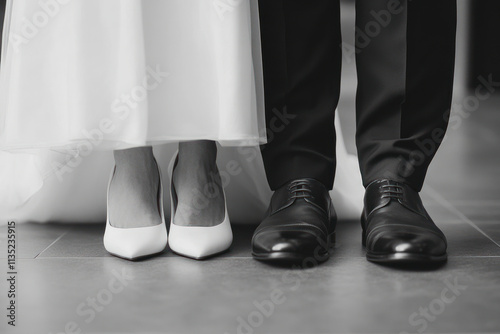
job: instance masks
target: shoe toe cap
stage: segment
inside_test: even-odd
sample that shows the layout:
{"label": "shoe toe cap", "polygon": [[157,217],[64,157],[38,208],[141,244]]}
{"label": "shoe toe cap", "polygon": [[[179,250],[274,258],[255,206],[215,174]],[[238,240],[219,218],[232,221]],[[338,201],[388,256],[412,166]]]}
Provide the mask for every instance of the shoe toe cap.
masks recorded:
{"label": "shoe toe cap", "polygon": [[434,233],[428,231],[411,228],[404,229],[406,230],[385,228],[387,229],[380,229],[371,233],[367,241],[367,246],[370,251],[381,254],[395,254],[399,253],[412,254],[418,254],[434,256],[439,256],[445,254],[447,246],[445,240],[440,236]]}
{"label": "shoe toe cap", "polygon": [[298,254],[308,256],[325,250],[325,244],[324,237],[309,231],[299,231],[283,229],[277,229],[275,230],[264,230],[259,233],[256,233],[253,239],[252,246],[254,254],[275,253],[283,253]]}

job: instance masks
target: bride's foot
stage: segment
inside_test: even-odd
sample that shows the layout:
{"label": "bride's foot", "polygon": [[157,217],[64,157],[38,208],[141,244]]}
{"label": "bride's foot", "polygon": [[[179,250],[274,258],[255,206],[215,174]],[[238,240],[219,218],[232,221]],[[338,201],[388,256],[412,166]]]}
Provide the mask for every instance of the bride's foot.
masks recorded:
{"label": "bride's foot", "polygon": [[204,227],[215,226],[221,224],[225,217],[225,201],[223,193],[222,183],[216,163],[217,153],[217,148],[215,142],[211,141],[194,141],[194,142],[179,143],[179,151],[178,162],[173,174],[173,181],[177,195],[178,201],[177,207],[174,218],[175,225],[184,226],[199,226]]}
{"label": "bride's foot", "polygon": [[160,178],[151,147],[143,147],[124,150],[118,150],[114,151],[116,166],[109,190],[108,208],[110,224],[114,227],[121,228],[129,228],[148,227],[158,225],[162,223],[161,214],[159,211],[158,195]]}

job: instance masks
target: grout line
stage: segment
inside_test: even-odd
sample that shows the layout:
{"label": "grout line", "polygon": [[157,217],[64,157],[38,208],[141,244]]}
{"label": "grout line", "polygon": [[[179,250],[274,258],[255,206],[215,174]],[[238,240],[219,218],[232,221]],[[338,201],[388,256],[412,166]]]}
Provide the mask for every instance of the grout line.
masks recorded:
{"label": "grout line", "polygon": [[[72,259],[103,259],[105,258],[114,259],[117,257],[111,256],[52,256],[48,257],[40,257],[36,260],[49,260]],[[448,255],[448,258],[500,258],[500,255]],[[355,256],[336,256],[334,255],[330,257],[330,261],[334,261],[337,259],[364,259],[367,257],[363,255]],[[221,257],[219,258],[215,258],[207,261],[239,259],[250,259],[254,261],[252,257]],[[157,260],[164,259],[164,260],[171,259],[175,259],[179,257],[171,256],[160,256],[158,257],[154,257],[149,260],[142,261],[145,262],[152,260]],[[34,260],[34,258],[17,258],[20,260]],[[130,261],[130,263],[135,263],[137,262]],[[127,260],[120,259],[119,260],[125,261]],[[201,261],[198,263],[202,263],[205,261]],[[142,263],[140,261],[136,263]]]}
{"label": "grout line", "polygon": [[472,206],[487,207],[491,207],[498,208],[498,200],[454,200],[449,203],[455,206]]}
{"label": "grout line", "polygon": [[67,230],[66,232],[61,235],[56,239],[49,245],[36,255],[34,259],[38,258],[39,254],[40,255],[53,245],[68,233],[69,233],[70,230]]}
{"label": "grout line", "polygon": [[450,256],[449,254],[448,258],[500,258],[500,255],[460,255]]}
{"label": "grout line", "polygon": [[[452,224],[463,223],[465,222],[458,217],[455,219],[446,219],[448,218],[443,219],[439,219],[438,222],[440,224]],[[491,223],[493,222],[497,223],[498,221],[498,219],[478,219],[482,222]],[[431,217],[435,217],[434,216],[431,211],[430,213]]]}
{"label": "grout line", "polygon": [[444,198],[435,190],[431,187],[427,185],[427,193],[435,200],[447,209],[458,216],[461,219],[475,229],[492,242],[498,247],[500,248],[500,244],[494,240],[471,220]]}

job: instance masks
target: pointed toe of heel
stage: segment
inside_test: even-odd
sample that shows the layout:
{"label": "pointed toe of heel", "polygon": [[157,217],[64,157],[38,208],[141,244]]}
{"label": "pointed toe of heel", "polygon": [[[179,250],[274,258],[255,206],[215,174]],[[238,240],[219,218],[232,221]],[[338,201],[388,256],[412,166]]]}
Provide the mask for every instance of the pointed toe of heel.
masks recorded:
{"label": "pointed toe of heel", "polygon": [[171,250],[177,254],[197,260],[201,260],[221,253],[229,249],[232,243],[233,237],[229,221],[227,218],[223,223],[216,226],[208,227],[180,226],[171,223],[170,231],[169,246]]}
{"label": "pointed toe of heel", "polygon": [[134,228],[117,228],[112,226],[108,223],[106,227],[106,231],[104,237],[104,245],[106,250],[111,254],[121,258],[134,261],[141,259],[163,252],[167,245],[166,227],[164,223],[152,227]]}

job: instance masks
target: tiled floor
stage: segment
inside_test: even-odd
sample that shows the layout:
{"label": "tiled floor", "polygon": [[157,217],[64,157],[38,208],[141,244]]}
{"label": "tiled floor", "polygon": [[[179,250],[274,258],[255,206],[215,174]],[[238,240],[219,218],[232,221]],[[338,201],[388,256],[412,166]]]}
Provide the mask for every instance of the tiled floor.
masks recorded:
{"label": "tiled floor", "polygon": [[[500,332],[500,246],[493,241],[498,239],[492,221],[471,220],[458,211],[445,212],[442,207],[430,205],[430,212],[443,219],[440,224],[450,241],[450,260],[444,267],[431,270],[417,270],[382,267],[366,262],[360,243],[358,222],[341,221],[336,253],[330,261],[318,267],[302,271],[268,266],[250,259],[248,246],[253,227],[240,226],[235,228],[236,241],[231,251],[218,258],[201,262],[173,256],[168,251],[164,256],[141,262],[133,263],[109,256],[104,250],[101,241],[103,227],[99,225],[69,227],[62,225],[19,225],[18,236],[19,243],[18,326],[15,331],[1,323],[2,333],[60,333],[73,322],[85,333],[237,333],[242,319],[251,324],[243,333],[398,333],[402,332],[459,333]],[[281,303],[260,312],[257,305],[269,306],[268,302],[275,291],[282,291]],[[90,307],[93,297],[96,301],[96,312]],[[110,282],[120,291],[111,293]],[[113,282],[118,275],[124,281]]]}

